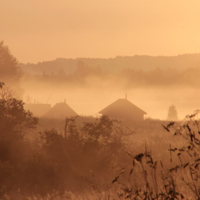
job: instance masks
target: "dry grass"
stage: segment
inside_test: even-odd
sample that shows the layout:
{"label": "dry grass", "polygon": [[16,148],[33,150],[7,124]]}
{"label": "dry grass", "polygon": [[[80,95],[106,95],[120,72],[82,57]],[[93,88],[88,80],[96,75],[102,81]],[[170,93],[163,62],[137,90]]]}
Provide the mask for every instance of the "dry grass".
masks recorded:
{"label": "dry grass", "polygon": [[[20,193],[6,195],[1,199],[17,199],[21,200],[26,199],[34,200],[43,199],[48,200],[53,199],[57,200],[62,199],[76,200],[89,199],[101,200],[122,199],[139,199],[143,200],[147,199],[151,200],[172,199],[193,199],[199,199],[200,195],[200,187],[199,183],[200,179],[199,169],[200,163],[200,135],[200,122],[194,119],[192,114],[186,121],[174,123],[170,122],[147,120],[138,124],[123,124],[124,137],[122,137],[123,141],[126,146],[126,152],[124,152],[124,156],[129,156],[130,162],[124,163],[115,163],[119,166],[115,166],[116,176],[109,182],[112,186],[109,190],[103,189],[98,189],[98,183],[95,188],[91,185],[84,191],[78,193],[67,191],[62,196],[55,192],[55,193],[43,197],[39,196],[25,197]],[[102,175],[106,179],[106,174]],[[45,121],[46,126],[49,122]],[[95,119],[88,119],[92,121]]]}

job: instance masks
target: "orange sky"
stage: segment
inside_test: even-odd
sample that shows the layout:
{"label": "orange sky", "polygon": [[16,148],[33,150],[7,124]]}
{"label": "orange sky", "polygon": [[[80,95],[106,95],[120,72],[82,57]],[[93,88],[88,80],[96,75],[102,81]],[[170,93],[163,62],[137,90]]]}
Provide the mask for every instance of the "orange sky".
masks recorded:
{"label": "orange sky", "polygon": [[181,0],[83,0],[33,0],[19,0],[15,1],[11,0],[1,0],[0,13],[0,40],[4,40],[4,44],[8,45],[12,53],[19,61],[24,63],[31,62],[36,63],[40,61],[56,59],[58,57],[70,58],[85,57],[100,57],[105,58],[119,56],[132,56],[136,54],[141,55],[174,55],[188,53],[200,53],[200,28],[199,24],[200,16],[200,0],[194,0],[187,1]]}

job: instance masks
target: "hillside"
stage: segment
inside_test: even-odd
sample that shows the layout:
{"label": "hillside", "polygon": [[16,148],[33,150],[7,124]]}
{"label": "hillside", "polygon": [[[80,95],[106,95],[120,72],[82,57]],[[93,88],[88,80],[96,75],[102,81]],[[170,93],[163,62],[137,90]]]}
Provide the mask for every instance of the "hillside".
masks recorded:
{"label": "hillside", "polygon": [[19,66],[23,69],[25,73],[34,74],[42,74],[44,71],[47,75],[52,73],[57,74],[61,68],[64,70],[66,74],[73,74],[75,71],[79,60],[81,60],[87,65],[92,67],[100,66],[103,71],[112,72],[120,71],[120,70],[128,68],[137,70],[150,71],[155,69],[159,67],[160,69],[164,70],[168,68],[172,68],[182,72],[186,69],[191,67],[196,68],[200,68],[200,54],[183,54],[185,55],[172,56],[166,57],[168,56],[157,56],[157,57],[142,55],[141,56],[137,55],[129,57],[127,56],[121,57],[123,56],[118,56],[114,58],[105,59],[101,58],[79,58],[73,59],[57,58],[57,60],[40,62],[36,64],[27,63],[27,64],[20,63]]}

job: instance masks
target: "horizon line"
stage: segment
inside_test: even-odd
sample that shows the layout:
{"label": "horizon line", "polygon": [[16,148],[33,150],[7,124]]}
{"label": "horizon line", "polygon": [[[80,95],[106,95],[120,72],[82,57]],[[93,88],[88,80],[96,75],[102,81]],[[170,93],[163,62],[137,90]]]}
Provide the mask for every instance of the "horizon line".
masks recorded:
{"label": "horizon line", "polygon": [[140,55],[136,54],[132,56],[128,56],[128,55],[126,56],[120,55],[113,57],[106,58],[104,57],[82,57],[70,58],[62,57],[58,57],[52,60],[46,60],[35,62],[22,62],[18,61],[18,64],[26,64],[24,65],[31,64],[37,64],[45,62],[50,62],[55,61],[61,59],[72,60],[87,59],[103,59],[107,60],[111,59],[115,59],[119,57],[123,58],[128,57],[138,57],[136,56],[140,57],[144,56],[149,57],[175,57],[189,55],[196,55],[200,54],[200,53],[183,53],[185,54],[169,55],[170,56],[166,55],[159,55],[155,56],[143,54]]}

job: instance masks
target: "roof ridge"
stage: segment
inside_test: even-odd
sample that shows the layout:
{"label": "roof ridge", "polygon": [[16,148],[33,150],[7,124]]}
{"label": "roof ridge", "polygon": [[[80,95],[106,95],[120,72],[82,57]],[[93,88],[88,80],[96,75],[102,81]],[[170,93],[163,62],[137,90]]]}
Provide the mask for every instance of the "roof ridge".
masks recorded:
{"label": "roof ridge", "polygon": [[148,114],[147,113],[135,105],[131,102],[129,100],[120,98],[120,99],[117,100],[106,107],[100,111],[98,112],[101,113],[107,111],[110,109],[111,111],[115,106],[115,109],[117,109],[116,107],[123,107],[127,105],[118,105],[119,103],[119,101],[123,100],[123,102],[127,102],[128,104],[132,106],[131,108],[129,105],[129,109],[136,109],[136,111],[141,112],[144,114]]}

